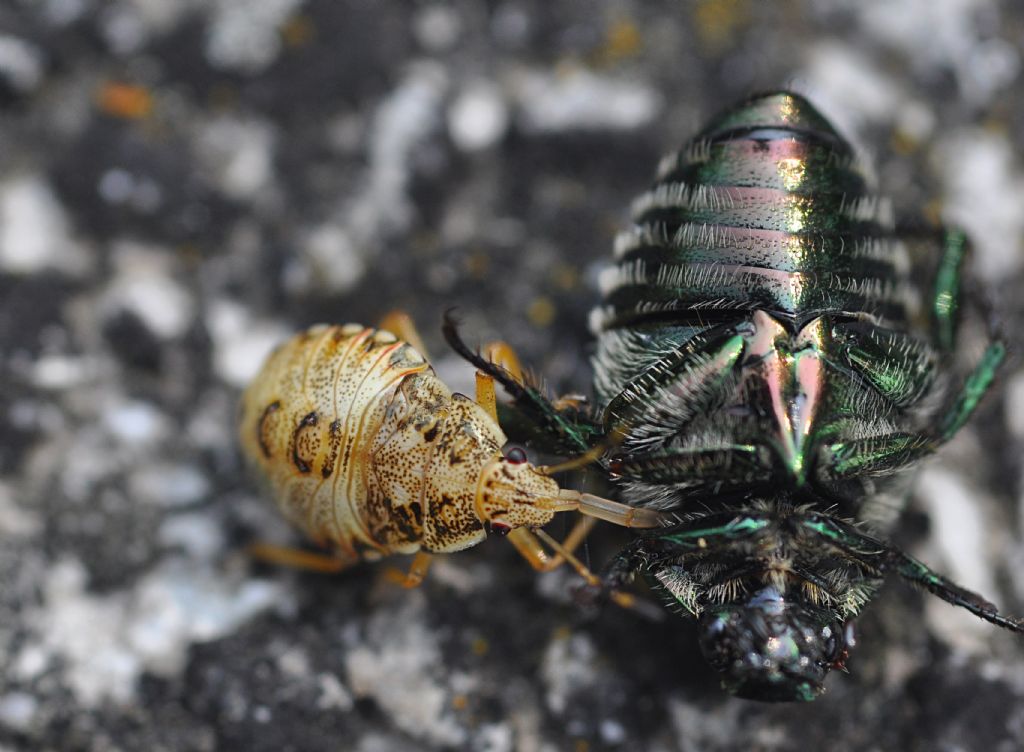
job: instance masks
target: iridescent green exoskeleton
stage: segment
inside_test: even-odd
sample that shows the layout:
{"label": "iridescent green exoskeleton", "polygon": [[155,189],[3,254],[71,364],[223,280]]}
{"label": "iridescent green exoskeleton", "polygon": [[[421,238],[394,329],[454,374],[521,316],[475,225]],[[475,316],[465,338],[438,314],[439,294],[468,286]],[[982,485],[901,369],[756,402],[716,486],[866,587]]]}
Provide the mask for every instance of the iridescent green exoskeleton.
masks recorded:
{"label": "iridescent green exoskeleton", "polygon": [[[897,231],[888,200],[875,196],[849,145],[805,99],[785,91],[751,98],[721,115],[679,152],[662,161],[654,186],[634,202],[633,225],[615,241],[615,265],[601,279],[603,303],[591,316],[599,347],[594,362],[598,410],[591,415],[557,411],[535,388],[503,379],[514,399],[514,417],[530,419],[550,450],[579,453],[604,441],[613,447],[601,461],[623,502],[673,513],[676,525],[640,535],[606,570],[607,587],[620,588],[638,571],[700,624],[701,647],[730,692],[762,700],[810,700],[820,694],[827,671],[842,664],[853,640],[848,626],[890,572],[1005,628],[1024,632],[1021,622],[1000,615],[992,604],[937,575],[881,538],[905,498],[914,462],[935,451],[963,426],[992,381],[1004,353],[1002,343],[992,340],[969,373],[956,376],[966,239],[958,230]],[[449,326],[450,341],[471,357]]]}

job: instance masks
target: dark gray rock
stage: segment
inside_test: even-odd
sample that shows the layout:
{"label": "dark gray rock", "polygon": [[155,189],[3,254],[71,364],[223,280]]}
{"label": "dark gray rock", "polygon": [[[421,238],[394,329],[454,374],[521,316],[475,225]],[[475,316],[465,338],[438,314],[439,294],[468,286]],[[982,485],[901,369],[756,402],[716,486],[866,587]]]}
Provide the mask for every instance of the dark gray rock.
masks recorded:
{"label": "dark gray rock", "polygon": [[[931,3],[602,3],[232,0],[208,4],[47,0],[0,7],[0,485],[0,750],[518,750],[1016,750],[1024,747],[1024,648],[1018,640],[893,583],[865,614],[850,676],[833,676],[828,694],[810,706],[768,706],[729,698],[702,661],[689,623],[610,610],[590,619],[572,603],[573,576],[561,571],[538,577],[499,539],[443,560],[418,592],[400,591],[381,576],[387,564],[363,566],[335,578],[277,570],[250,562],[243,549],[253,539],[289,540],[290,532],[242,469],[232,434],[237,392],[271,344],[316,321],[373,323],[392,307],[414,314],[445,381],[469,391],[472,375],[441,344],[440,314],[457,305],[471,341],[503,337],[558,391],[588,389],[587,312],[597,299],[596,279],[630,201],[649,181],[661,154],[677,146],[716,109],[758,89],[793,85],[819,103],[875,160],[884,190],[905,210],[927,204],[974,231],[980,272],[1002,311],[1011,345],[1019,353],[1024,253],[1021,56],[1024,16],[1019,5],[973,0],[936,12]],[[1024,377],[1015,360],[978,418],[927,470],[900,539],[927,560],[1020,613],[1024,608],[1019,511]],[[599,567],[627,537],[602,528],[585,553]]]}

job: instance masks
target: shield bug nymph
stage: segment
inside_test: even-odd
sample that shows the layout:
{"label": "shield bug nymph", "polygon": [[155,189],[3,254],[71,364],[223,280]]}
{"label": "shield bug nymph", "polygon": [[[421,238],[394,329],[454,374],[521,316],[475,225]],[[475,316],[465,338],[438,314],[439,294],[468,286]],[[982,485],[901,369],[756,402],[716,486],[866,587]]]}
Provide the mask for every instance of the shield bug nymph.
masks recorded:
{"label": "shield bug nymph", "polygon": [[[476,400],[452,392],[441,382],[419,350],[390,331],[352,324],[344,326],[317,325],[291,339],[272,353],[243,395],[239,438],[247,459],[262,472],[284,514],[329,554],[262,545],[253,549],[263,559],[324,571],[339,571],[359,561],[394,554],[416,554],[403,585],[417,586],[425,574],[432,554],[458,551],[482,541],[489,531],[507,537],[534,567],[545,570],[567,560],[585,577],[594,578],[571,553],[597,517],[635,528],[657,525],[661,515],[561,487],[550,475],[559,469],[531,465],[521,447],[501,452],[507,440],[496,419],[493,379],[478,373]],[[563,546],[538,529],[558,512],[575,510],[585,514]],[[420,340],[406,317],[393,314],[385,325],[404,333],[405,339]]]}

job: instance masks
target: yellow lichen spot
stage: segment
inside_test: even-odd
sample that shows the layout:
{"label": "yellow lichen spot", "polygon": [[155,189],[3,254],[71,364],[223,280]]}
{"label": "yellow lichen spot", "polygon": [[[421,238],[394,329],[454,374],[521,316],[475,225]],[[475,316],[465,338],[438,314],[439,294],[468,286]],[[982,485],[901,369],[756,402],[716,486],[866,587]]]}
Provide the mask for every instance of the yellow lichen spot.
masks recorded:
{"label": "yellow lichen spot", "polygon": [[287,20],[280,30],[281,36],[286,46],[294,48],[303,46],[309,43],[315,34],[315,27],[309,17],[301,15],[296,15]]}
{"label": "yellow lichen spot", "polygon": [[806,162],[800,158],[788,158],[779,160],[776,165],[777,171],[786,190],[795,191],[802,185],[806,171]]}
{"label": "yellow lichen spot", "polygon": [[543,328],[551,325],[554,320],[556,313],[556,309],[554,303],[548,298],[544,296],[540,296],[531,301],[527,308],[527,316],[530,323],[539,328]]}
{"label": "yellow lichen spot", "polygon": [[453,708],[457,711],[465,710],[468,706],[468,697],[462,693],[453,695],[451,702]]}
{"label": "yellow lichen spot", "polygon": [[1006,137],[1012,137],[1010,125],[1005,114],[1001,114],[997,111],[1003,107],[998,107],[996,113],[992,116],[985,119],[982,123],[983,130],[990,135]]}
{"label": "yellow lichen spot", "polygon": [[471,644],[471,650],[474,655],[479,656],[485,655],[489,650],[489,643],[484,637],[476,637]]}
{"label": "yellow lichen spot", "polygon": [[600,56],[605,63],[612,64],[636,56],[642,48],[642,38],[639,30],[631,19],[620,18],[613,21],[607,28],[604,45]]}
{"label": "yellow lichen spot", "polygon": [[589,752],[590,746],[588,741],[583,739],[579,739],[575,741],[573,746],[574,752]]}
{"label": "yellow lichen spot", "polygon": [[567,291],[573,290],[577,286],[579,279],[578,270],[573,266],[561,263],[556,263],[552,270],[552,280],[556,286],[562,290]]}
{"label": "yellow lichen spot", "polygon": [[694,13],[700,41],[705,48],[711,50],[719,50],[732,46],[739,29],[747,22],[749,15],[749,3],[745,0],[699,0],[695,5]]}
{"label": "yellow lichen spot", "polygon": [[942,224],[942,213],[943,205],[941,199],[932,199],[922,208],[921,212],[927,222],[934,226],[938,226]]}
{"label": "yellow lichen spot", "polygon": [[490,267],[490,258],[484,251],[474,251],[466,257],[465,265],[467,273],[474,279],[483,279],[487,277]]}
{"label": "yellow lichen spot", "polygon": [[127,83],[109,82],[101,87],[96,98],[97,107],[103,112],[114,117],[129,119],[139,119],[147,116],[151,113],[153,105],[152,94],[144,87]]}
{"label": "yellow lichen spot", "polygon": [[920,145],[919,141],[913,136],[904,130],[897,129],[892,134],[890,140],[890,145],[893,152],[900,155],[907,155],[916,151]]}
{"label": "yellow lichen spot", "polygon": [[934,225],[940,225],[942,221],[942,215],[943,205],[941,201],[937,199],[932,199],[925,204],[922,209],[922,213],[925,219],[930,223]]}
{"label": "yellow lichen spot", "polygon": [[236,108],[238,105],[239,97],[238,90],[230,85],[222,83],[218,83],[211,86],[207,98],[207,102],[210,109],[219,110],[228,110]]}

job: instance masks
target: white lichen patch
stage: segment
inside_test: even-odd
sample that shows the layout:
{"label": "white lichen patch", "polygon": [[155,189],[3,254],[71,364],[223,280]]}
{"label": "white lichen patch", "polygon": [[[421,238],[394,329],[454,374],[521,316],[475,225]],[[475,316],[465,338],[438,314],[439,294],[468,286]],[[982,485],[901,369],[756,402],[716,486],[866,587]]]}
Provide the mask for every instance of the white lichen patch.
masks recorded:
{"label": "white lichen patch", "polygon": [[603,742],[609,745],[621,745],[627,740],[627,732],[625,727],[618,721],[611,719],[603,719],[599,725],[599,732]]}
{"label": "white lichen patch", "polygon": [[182,507],[192,505],[202,500],[209,493],[210,481],[194,465],[182,463],[151,462],[140,467],[132,473],[128,480],[128,488],[131,497],[140,503],[147,503],[166,508]]}
{"label": "white lichen patch", "polygon": [[114,275],[104,290],[98,308],[104,316],[109,317],[120,311],[129,311],[140,319],[160,339],[172,339],[182,336],[195,318],[195,302],[191,294],[175,277],[176,267],[174,254],[162,248],[122,240],[113,249]]}
{"label": "white lichen patch", "polygon": [[456,8],[441,4],[429,4],[416,11],[412,24],[413,31],[417,40],[424,48],[434,52],[442,52],[452,47],[458,40],[459,36],[463,29],[463,22],[460,13]]}
{"label": "white lichen patch", "polygon": [[669,720],[675,731],[674,737],[678,742],[680,752],[703,752],[708,749],[724,749],[734,746],[740,733],[739,722],[739,711],[742,706],[735,702],[709,707],[703,704],[699,706],[691,704],[676,695],[668,699]]}
{"label": "white lichen patch", "polygon": [[0,538],[10,540],[31,537],[42,530],[42,521],[35,510],[23,508],[16,503],[13,488],[9,483],[0,480]]}
{"label": "white lichen patch", "polygon": [[407,593],[398,609],[381,608],[366,622],[364,635],[353,643],[345,661],[349,687],[356,697],[371,697],[398,728],[414,737],[438,745],[460,746],[466,742],[466,730],[460,726],[450,710],[450,692],[441,679],[445,671],[436,635],[424,625],[425,600],[423,594]]}
{"label": "white lichen patch", "polygon": [[[846,1],[857,17],[861,26],[868,35],[905,54],[910,65],[925,74],[944,68],[956,74],[960,96],[978,105],[987,104],[1000,90],[1012,84],[1020,69],[1020,51],[1011,42],[991,33],[991,29],[999,29],[999,0],[944,0],[939,7],[931,0],[905,0],[899,3],[871,3]],[[982,18],[990,19],[986,25],[980,22]]]}
{"label": "white lichen patch", "polygon": [[342,682],[334,674],[320,673],[317,678],[319,693],[316,702],[317,707],[322,710],[334,712],[339,711],[344,712],[350,710],[354,707],[354,699],[352,695]]}
{"label": "white lichen patch", "polygon": [[127,400],[111,395],[102,413],[102,424],[111,438],[117,443],[139,449],[156,444],[169,436],[171,428],[169,418],[154,405],[146,402]]}
{"label": "white lichen patch", "polygon": [[21,92],[27,92],[36,88],[42,80],[44,71],[44,58],[40,49],[34,45],[18,37],[0,33],[0,79],[4,80],[14,89]]}
{"label": "white lichen patch", "polygon": [[1024,171],[1018,151],[1007,136],[981,129],[959,129],[951,132],[940,141],[936,150],[935,167],[943,180],[946,196],[944,219],[963,228],[971,238],[975,249],[974,269],[989,282],[998,282],[1024,268]]}
{"label": "white lichen patch", "polygon": [[157,537],[160,544],[169,549],[180,549],[186,552],[192,560],[212,561],[225,550],[224,531],[219,523],[208,514],[199,512],[189,514],[177,514],[166,518],[160,525]]}
{"label": "white lichen patch", "polygon": [[430,575],[432,580],[452,589],[462,597],[467,597],[474,593],[483,592],[494,586],[494,574],[492,569],[487,565],[468,566],[457,556],[438,556],[431,565]]}
{"label": "white lichen patch", "polygon": [[111,167],[100,176],[97,186],[98,193],[107,203],[118,206],[124,206],[143,213],[154,213],[161,207],[164,198],[162,188],[156,180],[144,174],[135,173],[122,167]]}
{"label": "white lichen patch", "polygon": [[513,93],[517,108],[516,114],[526,129],[535,132],[555,132],[586,129],[608,129],[625,130],[637,128],[649,122],[660,112],[663,103],[660,94],[646,82],[633,78],[615,78],[602,76],[583,68],[573,68],[566,71],[524,71],[513,78]]}
{"label": "white lichen patch", "polygon": [[897,118],[900,110],[911,102],[906,92],[902,91],[898,82],[880,68],[868,54],[842,41],[832,39],[812,45],[806,52],[804,65],[795,78],[795,88],[808,97],[846,138],[855,138],[865,121],[872,123],[883,123]]}
{"label": "white lichen patch", "polygon": [[69,687],[84,706],[93,707],[105,702],[131,703],[138,678],[144,671],[171,678],[183,670],[189,644],[226,636],[256,614],[281,602],[285,595],[277,584],[262,580],[238,580],[209,567],[175,559],[167,560],[145,577],[131,591],[98,596],[87,591],[85,569],[76,560],[65,559],[53,565],[43,585],[43,604],[29,614],[27,620],[37,640],[26,645],[14,663],[24,678],[59,664]]}
{"label": "white lichen patch", "polygon": [[205,45],[206,57],[213,67],[251,75],[259,73],[268,67],[276,60],[282,49],[281,26],[302,6],[302,0],[262,0],[258,3],[247,0],[216,0],[208,5],[210,12]]}
{"label": "white lichen patch", "polygon": [[26,692],[15,691],[0,696],[0,726],[19,732],[24,732],[28,731],[37,712],[39,705],[37,698]]}
{"label": "white lichen patch", "polygon": [[379,239],[382,234],[391,234],[407,229],[413,215],[413,207],[407,194],[408,185],[411,178],[410,166],[413,153],[440,126],[442,105],[448,86],[448,79],[443,68],[433,64],[422,62],[411,66],[399,85],[377,108],[370,131],[371,136],[368,174],[360,186],[358,195],[347,208],[345,225],[358,249]]}
{"label": "white lichen patch", "polygon": [[[956,582],[991,599],[996,597],[997,590],[990,552],[993,542],[991,532],[993,526],[985,520],[985,510],[993,506],[979,490],[968,486],[959,475],[937,465],[928,465],[921,474],[916,487],[916,495],[922,502],[932,524],[931,549],[925,557],[928,563]],[[975,651],[992,632],[991,627],[962,609],[956,609],[937,599],[929,598],[926,607],[929,620],[936,632],[952,644]]]}
{"label": "white lichen patch", "polygon": [[262,189],[272,182],[275,135],[273,128],[266,122],[253,118],[239,118],[223,116],[214,119],[202,125],[197,143],[199,164],[203,165],[207,177],[228,197],[235,200],[250,200]]}
{"label": "white lichen patch", "polygon": [[125,55],[135,52],[156,36],[170,32],[181,20],[187,14],[201,4],[203,0],[177,0],[173,2],[166,2],[162,0],[114,0],[106,3],[102,13],[98,14],[98,28],[110,48],[118,54]]}
{"label": "white lichen patch", "polygon": [[218,300],[209,306],[206,318],[206,325],[214,344],[213,362],[216,373],[225,383],[238,388],[244,387],[256,373],[271,350],[287,339],[290,333],[281,323],[254,318],[244,307],[225,300]]}
{"label": "white lichen patch", "polygon": [[563,566],[554,570],[538,574],[535,580],[535,592],[546,599],[558,604],[571,607],[574,605],[574,590],[582,581],[578,574],[569,566]]}
{"label": "white lichen patch", "polygon": [[87,405],[80,407],[82,425],[73,430],[55,434],[34,448],[29,463],[27,477],[37,484],[51,478],[57,468],[63,501],[74,503],[86,500],[104,480],[135,467],[172,436],[172,427],[168,416],[150,403],[125,399],[123,395],[105,393],[90,396]]}
{"label": "white lichen patch", "polygon": [[16,174],[0,182],[0,271],[17,274],[33,274],[49,269],[55,269],[70,275],[82,275],[91,268],[92,260],[85,248],[73,240],[70,234],[68,220],[63,209],[46,180],[38,174]]}
{"label": "white lichen patch", "polygon": [[599,676],[595,663],[597,650],[590,638],[583,633],[572,633],[566,630],[557,632],[546,647],[542,664],[541,677],[544,683],[546,705],[553,713],[560,714],[565,712],[572,700],[573,694],[587,687],[596,686]]}
{"label": "white lichen patch", "polygon": [[472,749],[482,752],[514,752],[514,740],[513,729],[508,725],[503,723],[483,724],[477,729],[473,737]]}
{"label": "white lichen patch", "polygon": [[40,389],[50,391],[59,391],[68,389],[95,381],[104,371],[104,364],[100,359],[88,356],[73,356],[54,353],[41,356],[31,363],[27,374],[30,382]]}
{"label": "white lichen patch", "polygon": [[504,134],[508,127],[509,115],[507,106],[500,88],[491,82],[481,80],[471,83],[462,89],[449,107],[447,115],[449,133],[454,144],[463,151],[472,152],[484,150],[494,145]]}
{"label": "white lichen patch", "polygon": [[286,283],[291,292],[300,292],[314,287],[332,293],[342,293],[352,290],[359,282],[365,273],[366,265],[348,233],[342,226],[332,221],[307,230],[299,243],[302,263],[294,264],[287,270]]}

